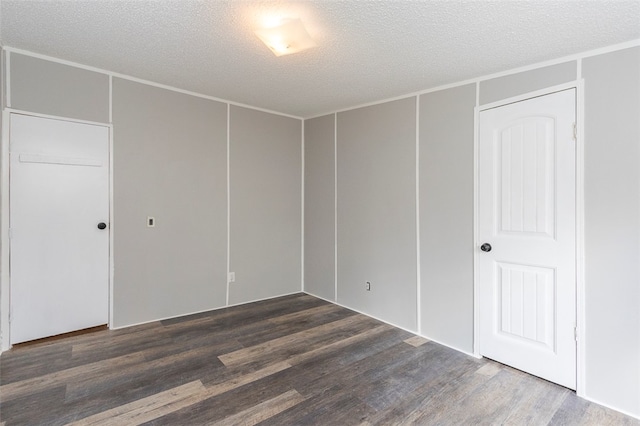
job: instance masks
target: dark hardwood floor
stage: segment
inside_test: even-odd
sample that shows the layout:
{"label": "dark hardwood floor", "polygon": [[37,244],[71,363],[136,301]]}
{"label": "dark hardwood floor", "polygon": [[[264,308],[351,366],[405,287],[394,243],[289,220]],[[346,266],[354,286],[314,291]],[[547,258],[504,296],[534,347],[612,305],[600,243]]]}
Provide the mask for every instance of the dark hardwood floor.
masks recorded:
{"label": "dark hardwood floor", "polygon": [[300,294],[114,331],[105,330],[16,348],[0,356],[0,425],[122,424],[195,425],[207,424],[236,425],[317,425],[477,424],[638,425],[639,421],[576,397],[572,391],[487,360],[478,360],[357,313],[304,294]]}

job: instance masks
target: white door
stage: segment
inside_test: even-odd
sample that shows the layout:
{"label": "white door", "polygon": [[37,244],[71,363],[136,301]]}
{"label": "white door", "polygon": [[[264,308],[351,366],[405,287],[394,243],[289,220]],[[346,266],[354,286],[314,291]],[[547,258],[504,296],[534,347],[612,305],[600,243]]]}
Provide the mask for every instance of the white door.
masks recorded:
{"label": "white door", "polygon": [[[11,307],[10,340],[12,344],[105,324],[108,322],[109,206],[109,131],[107,127],[15,114],[10,115],[10,244]],[[101,222],[108,227],[99,229]]]}
{"label": "white door", "polygon": [[478,276],[480,332],[479,349],[482,355],[572,389],[576,389],[576,344],[574,330],[576,322],[576,184],[575,178],[576,144],[574,137],[576,102],[575,88],[480,112],[479,136],[479,225]]}

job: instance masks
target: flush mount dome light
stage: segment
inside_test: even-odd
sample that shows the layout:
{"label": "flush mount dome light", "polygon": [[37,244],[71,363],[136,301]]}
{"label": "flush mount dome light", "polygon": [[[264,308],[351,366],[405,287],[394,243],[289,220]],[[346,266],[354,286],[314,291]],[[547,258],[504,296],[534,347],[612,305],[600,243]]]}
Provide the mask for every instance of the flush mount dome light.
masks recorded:
{"label": "flush mount dome light", "polygon": [[279,25],[254,31],[263,42],[277,56],[281,56],[299,52],[317,45],[310,37],[300,19],[288,19],[282,20]]}

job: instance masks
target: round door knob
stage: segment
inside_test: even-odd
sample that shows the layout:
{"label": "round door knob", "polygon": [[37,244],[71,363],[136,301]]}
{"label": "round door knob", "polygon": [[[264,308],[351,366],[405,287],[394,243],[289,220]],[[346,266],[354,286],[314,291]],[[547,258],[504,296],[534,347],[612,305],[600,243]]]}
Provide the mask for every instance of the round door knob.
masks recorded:
{"label": "round door knob", "polygon": [[106,228],[107,227],[106,223],[102,222],[100,222],[97,226],[98,229],[102,230]]}
{"label": "round door knob", "polygon": [[485,252],[490,252],[492,250],[492,246],[488,243],[485,243],[481,245],[480,249]]}

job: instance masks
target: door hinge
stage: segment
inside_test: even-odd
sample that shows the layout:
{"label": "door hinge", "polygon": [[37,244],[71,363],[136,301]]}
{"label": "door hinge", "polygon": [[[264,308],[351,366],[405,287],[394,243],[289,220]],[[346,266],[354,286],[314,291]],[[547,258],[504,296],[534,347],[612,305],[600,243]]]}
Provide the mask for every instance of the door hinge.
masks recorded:
{"label": "door hinge", "polygon": [[577,141],[577,124],[575,123],[573,123],[573,140],[576,141]]}
{"label": "door hinge", "polygon": [[574,329],[574,340],[577,341],[578,341],[578,337],[577,326],[575,326]]}
{"label": "door hinge", "polygon": [[8,231],[8,237],[10,241],[13,237],[13,232],[11,228],[9,228]]}

